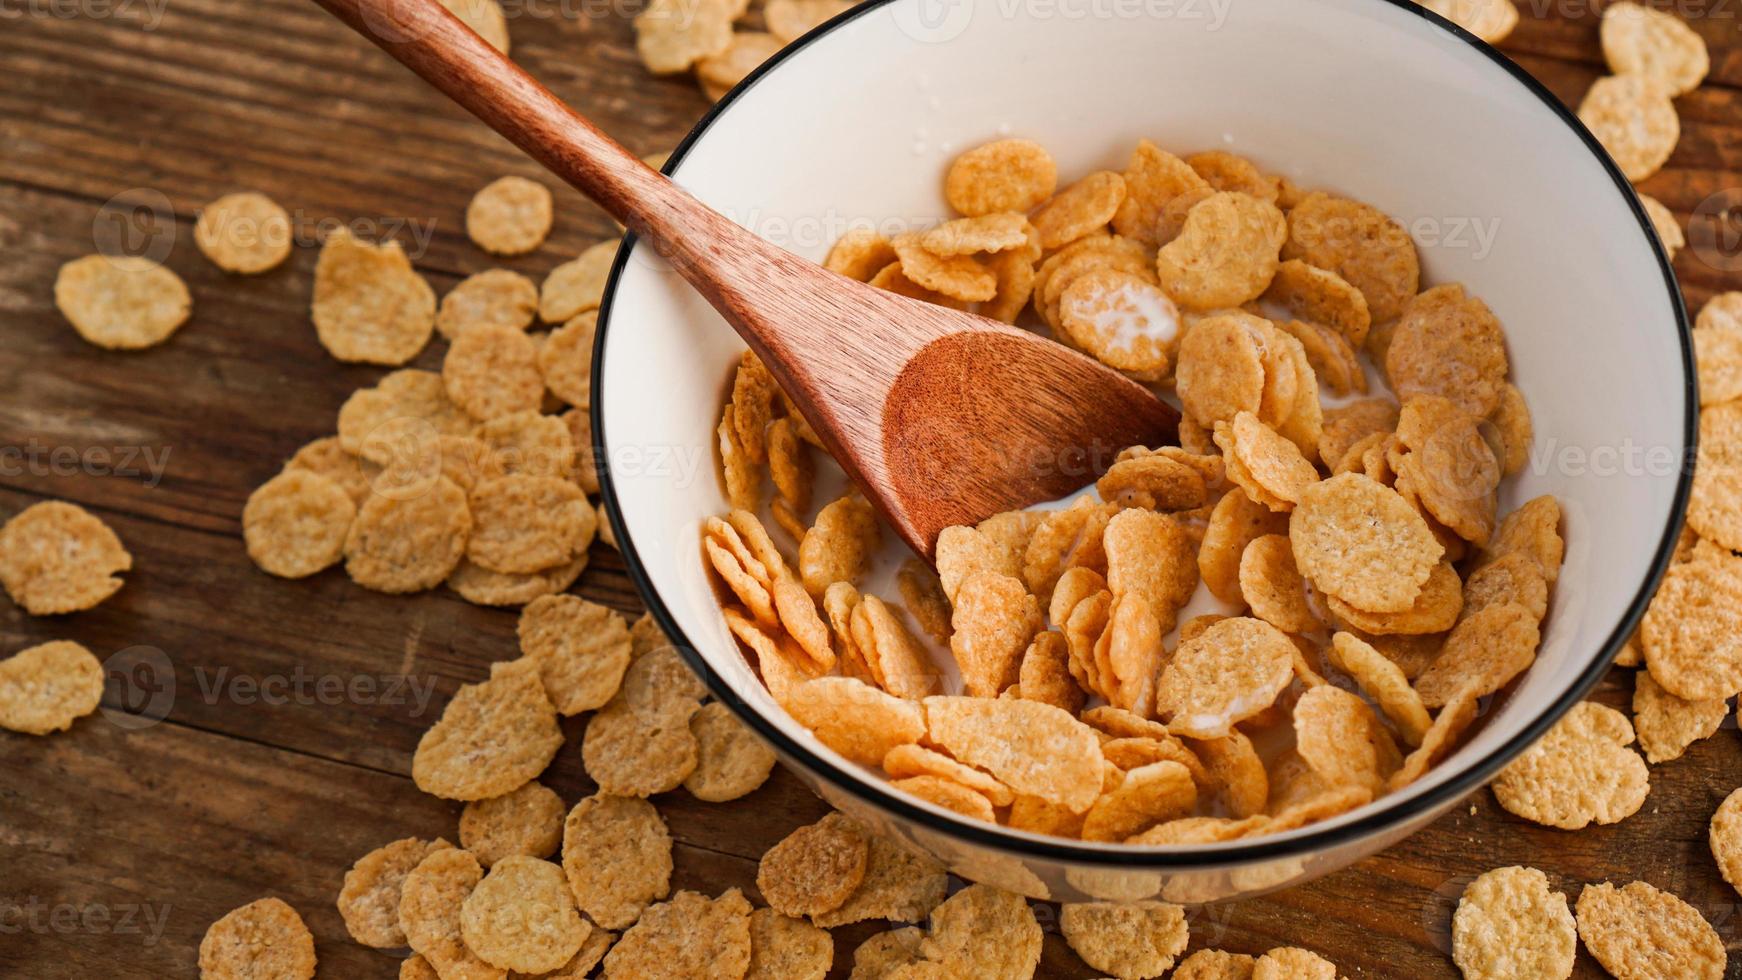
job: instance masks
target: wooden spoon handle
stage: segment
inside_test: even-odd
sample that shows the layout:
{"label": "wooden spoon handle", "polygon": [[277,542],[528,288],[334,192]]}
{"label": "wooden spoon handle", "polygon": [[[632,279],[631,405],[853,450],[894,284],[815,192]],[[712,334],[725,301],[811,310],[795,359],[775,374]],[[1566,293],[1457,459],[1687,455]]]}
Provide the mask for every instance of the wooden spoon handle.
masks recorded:
{"label": "wooden spoon handle", "polygon": [[730,243],[736,251],[764,255],[773,248],[731,222],[655,171],[560,100],[534,78],[475,34],[436,0],[314,0],[330,12],[580,191],[648,241],[717,306],[717,282],[725,276],[720,245]]}

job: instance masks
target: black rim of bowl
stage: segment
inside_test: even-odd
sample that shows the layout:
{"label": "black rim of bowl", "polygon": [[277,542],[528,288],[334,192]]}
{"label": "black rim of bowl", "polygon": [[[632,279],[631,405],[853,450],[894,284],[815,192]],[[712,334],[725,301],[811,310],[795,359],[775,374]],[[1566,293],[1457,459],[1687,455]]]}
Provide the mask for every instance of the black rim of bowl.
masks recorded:
{"label": "black rim of bowl", "polygon": [[[1383,806],[1358,819],[1315,831],[1311,826],[1287,834],[1189,848],[1083,844],[1063,838],[1030,838],[1000,826],[925,810],[898,791],[861,781],[790,737],[743,702],[715,672],[681,630],[649,578],[624,524],[603,440],[604,351],[611,324],[610,309],[636,235],[626,235],[611,268],[600,310],[592,373],[594,442],[602,497],[625,567],[653,618],[718,699],[772,746],[833,786],[895,816],[979,846],[1015,853],[1027,858],[1082,865],[1185,871],[1306,855],[1343,846],[1393,830],[1423,814],[1451,804],[1480,788],[1517,754],[1532,744],[1598,683],[1637,624],[1671,561],[1691,487],[1691,456],[1697,443],[1697,386],[1687,316],[1673,268],[1631,184],[1580,120],[1534,77],[1489,44],[1411,0],[1373,0],[1411,13],[1467,44],[1504,71],[1571,129],[1629,202],[1639,226],[1652,244],[1670,300],[1683,361],[1685,410],[1683,422],[1684,462],[1679,467],[1673,508],[1648,574],[1615,629],[1577,680],[1514,737],[1443,784],[1399,805]],[[900,0],[867,0],[800,37],[761,65],[707,111],[673,151],[663,169],[669,174],[707,130],[749,89],[793,55],[851,20]]]}

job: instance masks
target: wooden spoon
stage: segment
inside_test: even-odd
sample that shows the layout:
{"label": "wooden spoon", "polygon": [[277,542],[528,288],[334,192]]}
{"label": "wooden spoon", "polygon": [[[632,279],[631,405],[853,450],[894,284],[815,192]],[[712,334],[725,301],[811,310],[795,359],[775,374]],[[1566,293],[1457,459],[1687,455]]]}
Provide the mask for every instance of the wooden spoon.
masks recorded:
{"label": "wooden spoon", "polygon": [[649,243],[720,312],[764,362],[848,474],[908,544],[930,559],[940,530],[1066,495],[1096,479],[1122,447],[1173,441],[1179,415],[1148,390],[1092,359],[1017,327],[897,295],[839,276],[759,239],[647,166],[485,42],[434,0],[315,0],[602,207]]}

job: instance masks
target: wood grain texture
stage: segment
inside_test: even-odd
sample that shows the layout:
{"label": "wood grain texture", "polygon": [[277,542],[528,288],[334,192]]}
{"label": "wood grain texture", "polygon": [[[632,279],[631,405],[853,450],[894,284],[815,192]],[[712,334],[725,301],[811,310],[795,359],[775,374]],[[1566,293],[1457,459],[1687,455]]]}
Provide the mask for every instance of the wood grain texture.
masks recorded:
{"label": "wood grain texture", "polygon": [[[126,587],[106,605],[78,616],[37,620],[0,601],[0,654],[59,637],[149,665],[159,650],[175,685],[161,722],[135,731],[97,715],[48,740],[0,734],[0,976],[45,980],[193,976],[198,941],[210,921],[239,904],[274,893],[300,909],[317,936],[322,978],[391,980],[398,961],[348,942],[333,904],[344,870],[363,852],[401,835],[454,835],[458,806],[417,793],[407,775],[415,742],[454,690],[514,653],[512,614],[474,608],[441,591],[404,599],[365,593],[334,573],[291,584],[253,570],[239,542],[239,514],[247,495],[305,441],[330,432],[341,401],[380,372],[336,363],[318,347],[306,315],[315,251],[301,246],[283,268],[253,280],[225,277],[195,253],[189,232],[196,208],[228,190],[259,188],[292,209],[306,245],[320,221],[365,219],[402,239],[439,293],[472,272],[503,265],[536,276],[616,230],[602,211],[562,186],[552,241],[535,255],[499,262],[465,242],[462,211],[474,190],[506,172],[539,178],[541,169],[305,0],[175,0],[152,22],[143,3],[116,17],[26,15],[0,27],[0,339],[0,517],[47,497],[76,500],[111,522],[139,559]],[[1692,901],[1734,949],[1742,946],[1737,894],[1718,878],[1706,849],[1707,818],[1742,777],[1742,740],[1732,722],[1681,760],[1655,767],[1646,808],[1620,825],[1570,834],[1525,824],[1501,812],[1486,791],[1402,845],[1304,888],[1193,915],[1193,944],[1256,952],[1282,943],[1316,948],[1353,978],[1456,978],[1447,951],[1450,911],[1467,879],[1497,865],[1531,863],[1572,896],[1583,882],[1642,878]],[[101,204],[129,188],[164,194],[173,243],[167,260],[196,294],[195,318],[163,348],[120,356],[84,345],[53,311],[49,288],[59,264],[93,249]],[[579,5],[557,17],[555,3],[525,5],[511,23],[517,60],[637,154],[669,149],[705,106],[690,81],[649,79],[635,61],[625,8]],[[754,890],[755,861],[768,846],[825,810],[794,778],[782,772],[738,804],[701,805],[681,791],[657,799],[678,842],[676,886]],[[1679,100],[1685,135],[1668,167],[1643,187],[1697,225],[1701,204],[1742,187],[1742,20],[1695,20],[1713,48],[1715,83]],[[1507,49],[1561,98],[1575,103],[1601,68],[1594,15],[1573,4],[1530,9]],[[640,606],[615,554],[599,546],[578,591],[633,615]],[[1675,263],[1692,305],[1742,280],[1726,258],[1689,249]],[[1046,977],[1092,977],[1058,936],[1055,910],[1042,906]],[[569,804],[592,791],[572,738],[546,778]],[[146,672],[112,675],[105,707],[146,704]],[[1632,694],[1630,671],[1616,671],[1596,697],[1622,707]],[[837,931],[837,977],[870,927]],[[1583,953],[1575,976],[1604,975]]]}

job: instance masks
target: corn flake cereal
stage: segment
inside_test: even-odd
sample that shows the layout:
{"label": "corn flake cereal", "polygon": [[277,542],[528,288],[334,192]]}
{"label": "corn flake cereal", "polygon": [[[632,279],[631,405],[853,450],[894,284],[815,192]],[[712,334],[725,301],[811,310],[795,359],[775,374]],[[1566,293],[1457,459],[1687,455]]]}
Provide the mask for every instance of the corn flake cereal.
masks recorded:
{"label": "corn flake cereal", "polygon": [[1358,608],[1375,612],[1402,612],[1412,607],[1445,550],[1420,515],[1394,491],[1360,474],[1344,474],[1310,485],[1302,493],[1290,522],[1290,536],[1299,570],[1320,590],[1338,597]]}
{"label": "corn flake cereal", "polygon": [[503,796],[466,803],[460,816],[459,831],[461,846],[473,854],[483,867],[491,867],[504,858],[513,855],[544,859],[557,851],[561,842],[563,821],[566,810],[559,796],[552,790],[537,782],[529,782]]}
{"label": "corn flake cereal", "polygon": [[1242,954],[1229,953],[1221,950],[1203,949],[1194,953],[1183,961],[1173,975],[1173,980],[1250,980],[1256,961],[1254,957]]}
{"label": "corn flake cereal", "polygon": [[1060,297],[1059,322],[1066,335],[1077,345],[1107,365],[1134,374],[1157,378],[1165,374],[1169,365],[1169,353],[1180,331],[1180,314],[1167,294],[1141,277],[1111,269],[1089,272],[1072,280]]}
{"label": "corn flake cereal", "polygon": [[474,524],[467,546],[467,558],[486,569],[506,573],[530,574],[569,561],[576,550],[576,540],[590,541],[596,529],[597,513],[588,503],[583,492],[570,481],[556,477],[512,475],[482,483],[471,494],[471,508]]}
{"label": "corn flake cereal", "polygon": [[1581,702],[1537,743],[1512,762],[1493,783],[1494,795],[1504,809],[1534,822],[1567,830],[1582,829],[1592,823],[1613,824],[1639,810],[1649,791],[1646,762],[1626,747],[1634,741],[1634,729],[1622,713],[1593,702]]}
{"label": "corn flake cereal", "polygon": [[799,553],[799,571],[807,591],[819,596],[834,582],[854,582],[863,573],[880,536],[874,510],[858,496],[845,496],[824,507],[819,513],[815,523],[801,543]]}
{"label": "corn flake cereal", "polygon": [[1167,972],[1187,946],[1189,934],[1185,911],[1180,906],[1154,901],[1132,903],[1065,904],[1061,909],[1060,927],[1072,949],[1092,968],[1119,978],[1157,977]]}
{"label": "corn flake cereal", "polygon": [[666,897],[672,868],[672,840],[656,808],[646,801],[600,793],[579,802],[566,817],[563,835],[563,865],[577,906],[594,922],[607,929],[623,929],[633,924],[650,902]]}
{"label": "corn flake cereal", "polygon": [[499,978],[504,972],[487,964],[466,947],[462,937],[461,917],[464,901],[482,879],[484,873],[475,858],[466,851],[449,847],[434,849],[405,876],[401,891],[399,919],[409,946],[424,957],[439,975]]}
{"label": "corn flake cereal", "polygon": [[250,497],[243,511],[243,536],[249,556],[262,570],[286,578],[305,578],[341,561],[345,543],[357,506],[341,486],[308,470],[289,470],[262,485]]}
{"label": "corn flake cereal", "polygon": [[1037,796],[1082,813],[1101,792],[1102,753],[1092,730],[1060,709],[1033,701],[940,696],[925,699],[925,714],[930,738],[960,761],[984,770],[1019,794]]}
{"label": "corn flake cereal", "polygon": [[752,953],[749,903],[737,889],[730,889],[712,901],[697,892],[681,891],[670,900],[651,907],[628,929],[605,957],[603,976],[609,980],[736,980],[746,975]]}
{"label": "corn flake cereal", "polygon": [[1611,70],[1618,75],[1638,75],[1659,82],[1674,95],[1683,95],[1696,89],[1709,71],[1710,60],[1705,41],[1688,24],[1673,14],[1631,2],[1621,2],[1604,8],[1601,26],[1601,42],[1604,55]]}
{"label": "corn flake cereal", "polygon": [[1282,249],[1282,259],[1298,259],[1336,274],[1364,295],[1372,323],[1382,323],[1397,317],[1418,289],[1420,270],[1416,248],[1408,232],[1394,220],[1369,205],[1316,191],[1299,202],[1288,214],[1288,238]]}
{"label": "corn flake cereal", "polygon": [[858,888],[864,877],[868,856],[868,847],[865,837],[849,819],[837,812],[790,834],[763,855],[757,872],[757,886],[770,906],[780,914],[797,917],[824,913],[839,907]]}
{"label": "corn flake cereal", "polygon": [[1095,171],[1064,189],[1033,211],[1029,219],[1039,232],[1043,249],[1055,249],[1104,228],[1113,218],[1126,195],[1124,180],[1120,174],[1109,171]]}
{"label": "corn flake cereal", "polygon": [[445,389],[451,400],[476,419],[486,420],[517,412],[539,410],[546,389],[539,365],[539,349],[523,330],[505,326],[479,326],[465,331],[454,339],[444,359],[441,373]]}
{"label": "corn flake cereal", "polygon": [[468,801],[492,798],[514,790],[542,772],[563,742],[554,711],[545,695],[535,662],[521,660],[493,664],[488,680],[460,688],[437,721],[421,738],[413,759],[412,774],[419,788],[441,798]]}
{"label": "corn flake cereal", "polygon": [[196,247],[215,265],[227,272],[249,275],[265,272],[277,267],[289,256],[293,242],[290,218],[283,208],[266,195],[255,192],[239,192],[223,196],[202,208],[193,231]]}
{"label": "corn flake cereal", "polygon": [[875,766],[897,745],[917,742],[926,732],[926,713],[920,704],[893,696],[860,681],[842,677],[820,677],[803,682],[792,691],[785,706],[795,719],[810,729],[822,742],[848,758],[866,765]]}
{"label": "corn flake cereal", "polygon": [[468,949],[496,968],[535,973],[556,969],[566,964],[580,948],[592,927],[580,918],[561,868],[548,861],[514,854],[500,859],[463,901],[461,917],[462,935]]}
{"label": "corn flake cereal", "polygon": [[1297,751],[1304,762],[1329,786],[1361,786],[1377,792],[1401,765],[1402,758],[1390,734],[1368,704],[1358,696],[1331,685],[1325,684],[1312,687],[1302,694],[1293,712]]}
{"label": "corn flake cereal", "polygon": [[1742,569],[1733,558],[1710,561],[1692,561],[1670,567],[1648,608],[1641,629],[1646,664],[1654,679],[1670,694],[1690,700],[1722,699],[1742,688],[1742,613],[1736,598],[1742,594]]}
{"label": "corn flake cereal", "polygon": [[397,241],[376,245],[361,241],[342,228],[329,235],[316,262],[312,315],[320,342],[339,361],[396,366],[406,363],[422,351],[434,329],[436,302],[433,290],[415,271]]}
{"label": "corn flake cereal", "polygon": [[1197,738],[1218,738],[1227,735],[1235,724],[1268,709],[1293,678],[1294,646],[1285,635],[1269,624],[1255,619],[1235,618],[1216,623],[1190,641],[1182,643],[1161,674],[1156,700],[1156,711],[1167,716],[1169,731]]}
{"label": "corn flake cereal", "polygon": [[402,888],[407,875],[433,851],[452,847],[446,840],[425,841],[417,838],[405,838],[380,847],[358,859],[346,873],[337,902],[338,909],[352,938],[363,945],[379,948],[392,948],[407,945],[406,935],[398,919]]}
{"label": "corn flake cereal", "polygon": [[588,722],[582,745],[584,768],[604,792],[625,796],[644,797],[670,791],[683,784],[699,764],[699,746],[688,722],[701,705],[692,698],[677,698],[657,706],[639,707],[620,696],[595,713]]}
{"label": "corn flake cereal", "polygon": [[541,285],[539,304],[539,318],[547,324],[565,324],[582,313],[599,308],[611,266],[614,262],[620,242],[616,240],[607,240],[588,247],[577,257],[553,269]]}
{"label": "corn flake cereal", "polygon": [[1359,349],[1365,341],[1372,319],[1364,294],[1332,270],[1319,268],[1300,259],[1290,259],[1280,263],[1274,276],[1264,295],[1264,300],[1284,306],[1293,316],[1334,329],[1353,349]]}
{"label": "corn flake cereal", "polygon": [[754,910],[750,917],[751,952],[745,980],[824,980],[832,964],[834,951],[833,937],[827,932],[800,920],[783,916],[771,909]]}
{"label": "corn flake cereal", "polygon": [[1361,690],[1373,700],[1410,746],[1420,746],[1432,724],[1432,720],[1419,695],[1410,684],[1403,670],[1372,646],[1356,636],[1345,632],[1333,635],[1331,657],[1334,664],[1355,679]]}
{"label": "corn flake cereal", "polygon": [[[856,281],[867,282],[882,269],[896,261],[896,255],[890,240],[874,230],[863,228],[854,228],[848,230],[831,248],[824,261],[824,268]],[[771,0],[767,9],[770,16],[775,5],[781,3],[792,3],[796,0]]]}
{"label": "corn flake cereal", "polygon": [[55,306],[82,337],[89,342],[105,349],[130,350],[147,348],[166,341],[191,315],[192,299],[184,282],[172,271],[144,257],[91,255],[67,263],[60,268],[54,286]]}
{"label": "corn flake cereal", "polygon": [[755,790],[768,778],[776,760],[774,753],[720,701],[704,705],[690,718],[689,725],[698,747],[697,766],[682,784],[697,798],[709,802],[723,802],[740,798]]}
{"label": "corn flake cereal", "polygon": [[118,574],[131,569],[133,558],[109,526],[79,506],[59,501],[46,501],[32,505],[0,526],[0,582],[14,602],[33,615],[54,615],[94,608],[124,585]]}
{"label": "corn flake cereal", "polygon": [[95,711],[100,703],[105,685],[105,673],[102,665],[88,649],[72,641],[53,641],[28,648],[0,662],[0,728],[35,735],[44,735],[70,728],[74,721]]}
{"label": "corn flake cereal", "polygon": [[961,668],[965,687],[970,696],[995,697],[1017,680],[1022,656],[1043,623],[1038,604],[1018,579],[994,573],[981,573],[964,580],[955,597],[951,650]]}
{"label": "corn flake cereal", "polygon": [[1050,154],[1036,142],[1019,139],[1006,139],[982,145],[961,155],[951,164],[945,179],[945,197],[950,206],[961,214],[972,217],[998,212],[1027,212],[1051,197],[1057,183],[1057,168]]}
{"label": "corn flake cereal", "polygon": [[1516,866],[1494,869],[1479,876],[1465,888],[1452,922],[1453,959],[1468,980],[1509,980],[1528,977],[1544,980],[1565,980],[1572,975],[1577,941],[1575,923],[1564,894],[1551,890],[1547,876],[1537,869]]}
{"label": "corn flake cereal", "polygon": [[1147,140],[1140,140],[1123,173],[1128,193],[1113,216],[1112,225],[1118,234],[1150,246],[1162,244],[1158,228],[1164,210],[1171,202],[1191,192],[1211,192],[1211,186],[1183,160],[1159,148]]}
{"label": "corn flake cereal", "polygon": [[1228,314],[1208,317],[1192,325],[1181,340],[1176,371],[1176,391],[1186,411],[1198,424],[1208,427],[1219,421],[1230,421],[1241,411],[1257,412],[1262,403],[1266,379],[1259,332],[1252,328],[1255,318],[1244,314]]}
{"label": "corn flake cereal", "polygon": [[1210,310],[1239,306],[1257,298],[1268,287],[1279,265],[1278,253],[1287,235],[1288,222],[1274,205],[1240,192],[1217,192],[1192,207],[1178,236],[1159,249],[1157,263],[1161,287],[1177,302],[1192,310]]}
{"label": "corn flake cereal", "polygon": [[710,101],[717,101],[785,45],[782,40],[767,32],[739,30],[733,33],[731,43],[722,51],[700,59],[694,65],[698,81]]}
{"label": "corn flake cereal", "polygon": [[1679,698],[1662,689],[1646,670],[1635,674],[1635,689],[1632,703],[1635,729],[1648,762],[1656,764],[1679,758],[1691,744],[1713,735],[1728,715],[1726,699],[1717,698],[1692,701]]}
{"label": "corn flake cereal", "polygon": [[1308,600],[1304,580],[1296,568],[1291,546],[1286,536],[1272,534],[1255,539],[1247,545],[1240,564],[1240,591],[1253,615],[1286,632],[1301,633],[1318,630],[1324,627]]}
{"label": "corn flake cereal", "polygon": [[1670,208],[1654,197],[1642,193],[1638,196],[1652,227],[1669,258],[1673,261],[1682,248],[1687,244],[1686,236],[1676,215]]}
{"label": "corn flake cereal", "polygon": [[1638,880],[1619,888],[1607,882],[1584,887],[1576,903],[1577,931],[1587,950],[1611,974],[1621,980],[1645,980],[1674,977],[1680,980],[1717,980],[1726,974],[1727,952],[1723,940],[1695,908],[1678,897]]}
{"label": "corn flake cereal", "polygon": [[973,884],[955,894],[932,911],[930,931],[920,943],[924,959],[938,966],[937,976],[947,977],[964,976],[987,977],[1030,976],[1039,963],[1043,933],[1030,908],[1021,896],[983,884]]}
{"label": "corn flake cereal", "polygon": [[1625,74],[1598,78],[1587,92],[1578,109],[1579,118],[1589,128],[1630,181],[1640,182],[1655,174],[1669,158],[1680,138],[1680,121],[1671,99],[1673,92],[1659,79],[1640,74]]}
{"label": "corn flake cereal", "polygon": [[1190,771],[1180,763],[1164,760],[1135,768],[1125,773],[1115,786],[1103,792],[1085,814],[1081,834],[1086,841],[1121,841],[1136,835],[1155,825],[1183,817],[1191,813],[1197,804],[1197,787]]}
{"label": "corn flake cereal", "polygon": [[315,975],[316,961],[314,939],[298,913],[279,898],[264,898],[229,912],[210,926],[201,941],[199,949],[200,976],[206,980],[253,980],[264,977],[286,980],[310,980]]}
{"label": "corn flake cereal", "polygon": [[631,658],[632,645],[625,619],[607,608],[575,596],[565,595],[541,597],[525,606],[517,626],[521,651],[536,663],[551,703],[560,714],[571,715],[604,706],[617,692]]}
{"label": "corn flake cereal", "polygon": [[478,191],[469,203],[465,215],[467,233],[473,243],[485,251],[496,255],[513,256],[526,254],[537,249],[549,234],[553,219],[553,199],[550,190],[538,182],[517,176],[506,176],[494,181]]}

